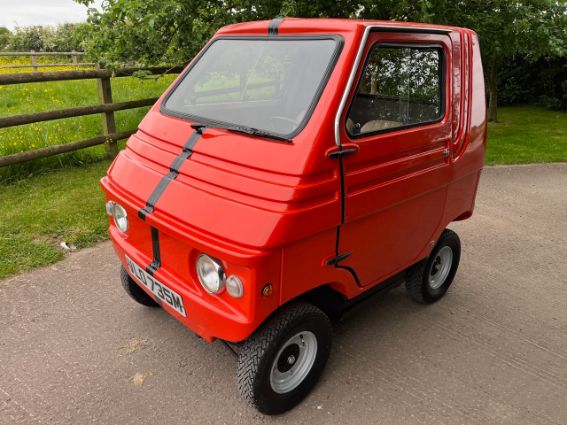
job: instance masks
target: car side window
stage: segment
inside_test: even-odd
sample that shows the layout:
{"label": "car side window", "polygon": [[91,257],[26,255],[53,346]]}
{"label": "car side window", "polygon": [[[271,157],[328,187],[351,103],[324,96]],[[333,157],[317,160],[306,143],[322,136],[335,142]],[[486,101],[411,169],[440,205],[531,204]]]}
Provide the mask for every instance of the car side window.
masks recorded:
{"label": "car side window", "polygon": [[434,122],[441,119],[443,115],[443,65],[443,50],[438,47],[392,45],[380,44],[373,47],[368,57],[350,108],[346,124],[346,129],[350,136],[356,137]]}

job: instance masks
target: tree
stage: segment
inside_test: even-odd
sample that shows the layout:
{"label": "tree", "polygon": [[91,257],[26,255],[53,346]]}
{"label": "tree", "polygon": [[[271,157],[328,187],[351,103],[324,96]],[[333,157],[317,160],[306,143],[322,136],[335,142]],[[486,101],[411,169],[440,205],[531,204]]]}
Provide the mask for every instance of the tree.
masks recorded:
{"label": "tree", "polygon": [[5,27],[0,27],[0,50],[4,50],[8,45],[10,42],[11,37],[12,33]]}
{"label": "tree", "polygon": [[[233,23],[292,15],[308,17],[347,16],[356,8],[351,0],[344,1],[324,0],[315,1],[271,0],[250,1],[245,0],[109,0],[104,2],[102,12],[94,8],[89,9],[90,38],[86,42],[86,49],[91,55],[108,64],[114,64],[128,62],[140,64],[175,63],[185,62],[201,48],[216,30],[222,26]],[[86,5],[92,4],[92,0],[75,0]]]}
{"label": "tree", "polygon": [[518,57],[502,68],[500,82],[498,89],[499,95],[499,104],[530,103],[540,104],[549,109],[567,111],[567,61],[560,57],[544,57],[534,63]]}
{"label": "tree", "polygon": [[38,25],[34,26],[17,27],[11,36],[8,48],[14,51],[63,51],[82,50],[82,42],[85,37],[88,26],[84,23],[66,23],[55,27]]}
{"label": "tree", "polygon": [[55,51],[83,51],[83,41],[87,36],[89,26],[85,23],[66,23],[56,26],[51,38],[50,47]]}
{"label": "tree", "polygon": [[[399,19],[467,27],[475,30],[479,36],[489,98],[489,120],[497,121],[498,87],[500,70],[518,56],[533,63],[543,56],[559,56],[567,54],[567,3],[560,0],[420,0],[410,2],[404,0],[396,3],[397,7],[390,2],[384,2],[390,5],[390,14]],[[371,17],[382,5],[378,2],[368,2],[361,14],[365,17]]]}
{"label": "tree", "polygon": [[[230,23],[271,18],[279,16],[322,17],[352,17],[374,19],[394,19],[404,21],[418,21],[468,27],[476,30],[479,35],[489,96],[489,119],[496,120],[497,114],[499,72],[514,58],[520,56],[534,62],[543,56],[564,55],[567,49],[567,3],[563,0],[306,0],[108,0],[103,3],[103,10],[90,9],[89,23],[91,36],[85,44],[88,51],[107,64],[130,62],[147,65],[163,62],[176,63],[184,62],[193,56],[219,27]],[[86,5],[92,4],[92,0],[75,0]]]}
{"label": "tree", "polygon": [[220,1],[147,0],[110,0],[103,3],[103,12],[91,8],[88,21],[91,28],[91,37],[85,40],[86,51],[94,58],[109,65],[121,63],[130,63],[144,65],[164,63],[182,63],[192,56],[210,35],[214,26],[221,26],[228,20],[222,10]]}
{"label": "tree", "polygon": [[36,26],[16,27],[11,38],[9,49],[15,51],[30,51],[32,50],[37,51],[46,50],[47,45],[51,35],[52,29],[49,27],[45,27],[37,25]]}

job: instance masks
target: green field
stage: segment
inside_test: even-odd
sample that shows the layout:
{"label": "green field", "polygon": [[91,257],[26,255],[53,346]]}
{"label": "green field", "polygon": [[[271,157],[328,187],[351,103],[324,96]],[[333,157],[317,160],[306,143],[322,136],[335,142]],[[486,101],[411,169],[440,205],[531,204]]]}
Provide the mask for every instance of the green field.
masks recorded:
{"label": "green field", "polygon": [[[48,56],[36,56],[35,61],[38,66],[38,70],[43,72],[75,70],[76,69],[93,69],[93,66],[73,66],[71,57],[67,55],[50,55]],[[0,56],[0,74],[22,73],[33,72],[33,66],[31,66],[31,57],[23,55],[25,56]],[[78,56],[76,60],[80,63],[86,62],[85,56]],[[15,68],[5,68],[10,65],[16,65],[20,66],[24,65],[27,67]],[[68,64],[68,66],[47,66],[50,64]]]}
{"label": "green field", "polygon": [[[104,150],[99,146],[79,153],[36,162],[14,170],[14,175],[5,175],[0,185],[0,256],[2,263],[0,278],[39,266],[52,263],[64,257],[65,251],[59,246],[62,241],[76,245],[78,249],[90,246],[107,238],[103,195],[97,181],[105,174],[109,161],[101,160]],[[549,111],[534,107],[506,107],[499,110],[499,122],[490,125],[487,158],[489,164],[567,161],[567,114]],[[88,104],[96,101],[96,85],[94,80],[70,83],[65,82],[22,86],[0,87],[0,116]],[[76,140],[96,135],[100,132],[100,116],[27,126],[0,131],[0,155],[39,146]],[[154,81],[125,78],[112,80],[116,100],[126,100],[160,95],[173,76]],[[134,128],[147,108],[117,114],[118,129]]]}
{"label": "green field", "polygon": [[[97,84],[96,80],[67,81],[0,86],[0,117],[96,104],[98,103]],[[45,122],[10,128],[0,129],[0,156],[23,151],[90,138],[102,134],[102,119],[98,114],[88,116]],[[24,164],[0,168],[0,181],[11,181],[50,169],[81,165],[99,160],[104,156],[104,146],[98,146],[51,158],[47,158]],[[118,102],[159,96],[176,76],[167,75],[154,79],[141,79],[132,77],[112,78],[113,101]],[[117,132],[135,128],[148,109],[145,107],[136,109],[116,112]]]}

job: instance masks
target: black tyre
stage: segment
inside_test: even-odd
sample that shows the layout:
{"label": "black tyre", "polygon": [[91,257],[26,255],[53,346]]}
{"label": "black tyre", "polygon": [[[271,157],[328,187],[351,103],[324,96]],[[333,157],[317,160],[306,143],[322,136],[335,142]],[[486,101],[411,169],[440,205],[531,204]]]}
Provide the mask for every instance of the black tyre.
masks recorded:
{"label": "black tyre", "polygon": [[461,251],[460,240],[457,234],[453,230],[445,229],[428,259],[421,262],[409,268],[406,273],[406,288],[408,293],[412,299],[419,303],[426,304],[434,303],[443,297],[452,283],[459,264]]}
{"label": "black tyre", "polygon": [[282,413],[292,408],[304,399],[316,384],[326,364],[330,351],[332,339],[332,328],[329,318],[318,308],[310,304],[301,302],[285,307],[266,322],[243,344],[238,360],[237,377],[240,392],[243,398],[260,412],[270,415]]}
{"label": "black tyre", "polygon": [[159,304],[144,291],[139,287],[129,275],[124,267],[121,267],[120,274],[121,282],[124,289],[129,296],[138,303],[150,307],[159,307]]}

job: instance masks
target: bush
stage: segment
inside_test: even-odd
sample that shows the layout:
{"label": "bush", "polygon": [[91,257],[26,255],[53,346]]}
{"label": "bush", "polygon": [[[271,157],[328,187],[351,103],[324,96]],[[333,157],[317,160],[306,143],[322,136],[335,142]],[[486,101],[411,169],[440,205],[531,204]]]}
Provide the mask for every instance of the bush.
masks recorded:
{"label": "bush", "polygon": [[87,27],[86,23],[66,23],[55,27],[49,26],[38,26],[16,27],[10,38],[7,49],[13,51],[73,51],[81,51],[83,47],[83,41],[86,35]]}
{"label": "bush", "polygon": [[502,79],[499,88],[500,101],[502,105],[521,104],[531,103],[540,105],[552,110],[567,110],[567,58],[544,58],[535,62],[530,62],[522,58],[518,58],[508,64],[502,71]]}

